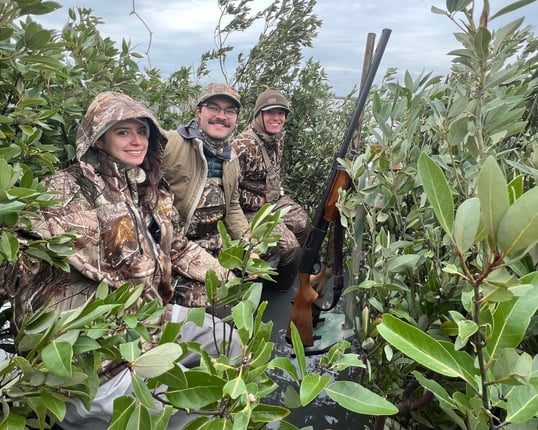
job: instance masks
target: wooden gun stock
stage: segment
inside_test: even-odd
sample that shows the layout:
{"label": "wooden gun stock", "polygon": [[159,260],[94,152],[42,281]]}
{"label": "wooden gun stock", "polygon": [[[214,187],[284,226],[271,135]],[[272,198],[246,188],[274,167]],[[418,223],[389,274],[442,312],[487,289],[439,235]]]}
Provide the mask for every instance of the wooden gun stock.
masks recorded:
{"label": "wooden gun stock", "polygon": [[[310,284],[310,273],[298,273],[299,284],[299,288],[294,300],[293,307],[291,313],[290,319],[296,326],[304,346],[313,346],[314,342],[313,330],[312,303],[318,298],[318,293],[314,290]],[[291,339],[291,325],[289,324],[286,336],[289,342]]]}
{"label": "wooden gun stock", "polygon": [[[310,275],[312,271],[312,266],[307,271],[303,261],[299,267],[298,280],[299,278],[299,288],[293,302],[293,306],[290,317],[290,322],[293,322],[297,328],[304,346],[313,346],[314,341],[313,330],[313,315],[312,306],[314,302],[318,297],[318,292],[313,288]],[[345,171],[341,170],[337,170],[324,206],[323,225],[323,229],[317,232],[317,237],[323,239],[326,234],[326,229],[328,225],[336,219],[338,210],[336,206],[340,189],[347,190],[351,184],[351,179]],[[309,259],[309,255],[318,256],[319,248],[313,250],[312,246],[308,246],[309,239],[305,250],[307,262],[309,266],[314,263]],[[287,331],[286,338],[291,340],[291,329],[290,324]],[[320,279],[314,282],[321,283]],[[328,280],[324,279],[325,285]]]}
{"label": "wooden gun stock", "polygon": [[334,158],[331,172],[327,180],[323,195],[312,222],[312,227],[303,249],[303,255],[298,269],[299,287],[294,300],[286,336],[287,340],[291,342],[291,321],[295,325],[300,335],[303,346],[313,346],[314,342],[312,307],[314,301],[318,298],[318,294],[311,285],[311,275],[314,271],[314,267],[319,259],[319,252],[329,226],[337,217],[338,210],[336,206],[339,190],[349,188],[351,181],[348,175],[339,165],[338,159],[346,157],[355,131],[357,127],[378,67],[387,43],[391,33],[391,29],[384,29],[368,71],[366,79],[362,87],[351,119],[342,143]]}

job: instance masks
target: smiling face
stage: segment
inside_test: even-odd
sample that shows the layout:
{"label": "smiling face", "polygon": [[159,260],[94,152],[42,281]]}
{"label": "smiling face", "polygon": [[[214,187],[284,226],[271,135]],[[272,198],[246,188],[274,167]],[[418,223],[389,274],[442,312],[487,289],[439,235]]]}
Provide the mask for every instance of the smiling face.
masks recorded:
{"label": "smiling face", "polygon": [[238,109],[235,103],[227,97],[219,96],[208,98],[203,104],[198,106],[196,111],[198,122],[202,131],[215,140],[224,140],[230,136],[234,130],[237,122]]}
{"label": "smiling face", "polygon": [[121,120],[115,124],[106,131],[95,143],[96,147],[106,152],[113,157],[126,164],[139,166],[143,162],[147,152],[149,143],[147,126],[136,119]]}
{"label": "smiling face", "polygon": [[265,129],[267,133],[272,134],[276,134],[282,131],[286,120],[286,111],[281,108],[274,108],[261,112]]}

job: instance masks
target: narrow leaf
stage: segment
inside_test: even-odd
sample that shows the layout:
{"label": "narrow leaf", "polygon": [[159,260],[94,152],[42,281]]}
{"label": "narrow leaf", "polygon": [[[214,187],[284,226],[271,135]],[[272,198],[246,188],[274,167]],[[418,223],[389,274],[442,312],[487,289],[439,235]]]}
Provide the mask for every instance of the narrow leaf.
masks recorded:
{"label": "narrow leaf", "polygon": [[426,367],[440,374],[451,377],[459,377],[463,379],[467,379],[467,375],[460,369],[460,366],[452,354],[447,351],[440,343],[425,333],[409,324],[399,320],[390,314],[384,314],[381,322],[377,328],[382,337],[389,343],[414,360]]}
{"label": "narrow leaf", "polygon": [[360,385],[354,382],[348,381],[339,381],[332,384],[325,389],[327,395],[341,406],[349,410],[359,414],[377,416],[398,414],[398,408],[394,405],[383,398]]}
{"label": "narrow leaf", "polygon": [[538,309],[538,275],[535,273],[531,276],[521,279],[533,284],[534,288],[528,292],[525,296],[512,299],[514,300],[500,302],[493,313],[493,328],[491,336],[486,345],[486,349],[490,358],[495,358],[504,348],[517,348],[525,335],[532,318],[536,313]]}
{"label": "narrow leaf", "polygon": [[131,378],[131,384],[133,389],[133,393],[140,403],[146,408],[150,410],[155,409],[155,401],[148,387],[142,378],[136,374],[133,374]]}
{"label": "narrow leaf", "polygon": [[452,235],[452,229],[454,221],[454,205],[451,191],[449,187],[446,179],[440,167],[425,153],[421,153],[418,163],[418,170],[425,193],[436,216],[442,228],[450,235]]}
{"label": "narrow leaf", "polygon": [[323,391],[330,381],[330,376],[326,375],[321,375],[314,373],[312,373],[305,376],[301,383],[300,388],[300,398],[302,406],[306,406],[313,400]]}
{"label": "narrow leaf", "polygon": [[[479,173],[477,183],[477,193],[480,201],[481,219],[485,227],[489,237],[493,239],[496,244],[497,240],[497,231],[500,223],[509,207],[509,199],[506,180],[502,171],[493,156],[489,156],[485,161]],[[500,232],[498,236],[503,236]]]}
{"label": "narrow leaf", "polygon": [[45,346],[42,352],[42,357],[43,361],[49,370],[51,372],[61,376],[72,376],[72,366],[73,350],[71,344],[64,342],[58,342],[54,341]]}
{"label": "narrow leaf", "polygon": [[480,202],[478,198],[470,198],[462,203],[457,210],[455,219],[453,236],[457,248],[460,253],[465,253],[473,244],[477,235],[480,223]]}
{"label": "narrow leaf", "polygon": [[538,241],[538,186],[525,193],[504,213],[498,229],[498,243],[500,250],[509,255],[527,248]]}

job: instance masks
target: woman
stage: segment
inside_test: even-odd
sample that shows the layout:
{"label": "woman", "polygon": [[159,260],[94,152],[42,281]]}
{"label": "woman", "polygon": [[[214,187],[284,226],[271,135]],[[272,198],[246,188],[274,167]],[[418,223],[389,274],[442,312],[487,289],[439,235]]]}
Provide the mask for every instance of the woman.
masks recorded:
{"label": "woman", "polygon": [[[170,195],[161,177],[161,155],[167,140],[152,112],[126,95],[114,92],[105,92],[98,95],[91,104],[79,128],[76,141],[78,162],[45,181],[48,190],[59,192],[63,199],[58,207],[43,209],[41,218],[34,223],[31,230],[45,238],[66,232],[75,233],[74,254],[69,258],[70,272],[65,272],[39,260],[27,264],[19,263],[16,281],[11,284],[9,291],[14,299],[14,323],[17,328],[25,315],[44,305],[64,310],[80,306],[94,293],[101,281],[115,288],[128,282],[134,285],[144,284],[143,300],[157,300],[166,310],[161,319],[160,328],[168,321],[182,321],[188,309],[168,303],[173,296],[171,281],[172,272],[203,282],[206,270],[214,269],[222,280],[227,276],[216,260],[200,247],[186,240]],[[111,416],[114,398],[131,393],[130,373],[124,364],[106,363],[100,369],[101,384],[89,412],[79,400],[68,407],[66,418],[60,425],[65,429],[106,429]],[[221,352],[222,342],[228,335],[224,324],[217,324],[214,341],[212,318],[208,315],[204,327],[198,327],[190,322],[184,325],[180,340],[198,342],[212,356]],[[159,330],[153,333],[151,342],[142,344],[144,351],[157,344],[160,334]],[[185,367],[197,365],[197,356],[192,354],[180,362]],[[230,349],[231,357],[240,354],[240,346],[235,337]],[[175,416],[171,428],[181,428],[184,423],[181,416]],[[205,261],[204,265],[190,271],[190,261]]]}

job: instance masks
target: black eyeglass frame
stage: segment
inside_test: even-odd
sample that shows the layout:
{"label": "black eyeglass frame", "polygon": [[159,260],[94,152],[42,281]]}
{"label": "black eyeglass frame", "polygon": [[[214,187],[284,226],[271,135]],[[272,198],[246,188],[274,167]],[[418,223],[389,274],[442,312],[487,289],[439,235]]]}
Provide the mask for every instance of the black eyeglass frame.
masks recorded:
{"label": "black eyeglass frame", "polygon": [[198,106],[202,106],[207,108],[212,114],[216,115],[220,114],[221,111],[223,111],[226,117],[230,119],[231,118],[237,117],[239,113],[239,109],[234,107],[223,108],[217,104],[215,103],[202,103]]}

